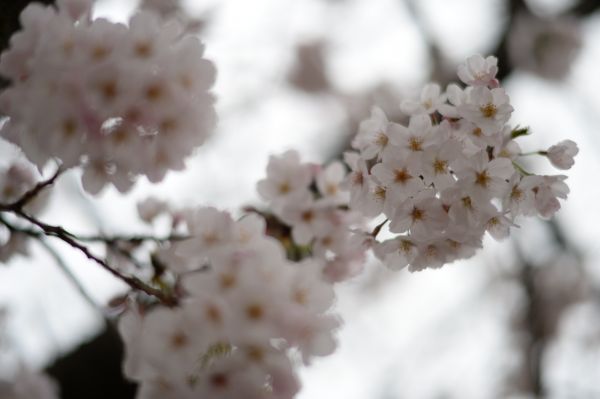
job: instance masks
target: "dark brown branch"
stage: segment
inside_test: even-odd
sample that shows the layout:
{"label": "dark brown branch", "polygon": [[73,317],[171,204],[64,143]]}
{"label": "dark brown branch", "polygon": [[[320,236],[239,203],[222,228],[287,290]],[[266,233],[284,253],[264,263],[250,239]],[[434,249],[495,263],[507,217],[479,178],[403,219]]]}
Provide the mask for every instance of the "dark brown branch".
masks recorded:
{"label": "dark brown branch", "polygon": [[600,1],[596,0],[580,0],[577,4],[567,11],[567,14],[573,15],[581,17],[583,16],[587,16],[596,12],[600,9]]}
{"label": "dark brown branch", "polygon": [[386,218],[386,219],[374,228],[370,235],[374,238],[376,238],[379,233],[383,227],[383,226],[390,220]]}
{"label": "dark brown branch", "polygon": [[5,211],[14,211],[22,209],[39,195],[41,191],[50,186],[51,186],[62,173],[63,170],[60,166],[53,175],[49,179],[42,181],[38,183],[31,189],[21,196],[21,198],[14,202],[10,204],[0,204],[0,212]]}
{"label": "dark brown branch", "polygon": [[156,297],[159,301],[168,306],[173,306],[177,304],[177,298],[172,295],[167,294],[160,290],[150,286],[133,276],[129,276],[122,273],[110,265],[104,260],[96,256],[84,245],[78,242],[75,237],[60,226],[55,226],[44,223],[26,213],[22,210],[15,210],[14,213],[18,216],[28,221],[42,230],[46,236],[51,236],[59,239],[85,255],[88,259],[96,263],[111,274],[123,281],[132,288],[143,292],[151,296]]}
{"label": "dark brown branch", "polygon": [[[27,221],[42,230],[38,231],[33,229],[19,227],[0,217],[0,222],[13,232],[21,233],[40,240],[45,236],[56,237],[82,253],[89,259],[98,264],[111,274],[120,279],[133,288],[155,297],[166,305],[173,306],[177,304],[177,299],[145,283],[133,276],[126,275],[109,265],[107,261],[96,256],[81,242],[101,242],[113,249],[121,249],[118,243],[140,244],[145,241],[166,242],[186,239],[188,237],[180,235],[174,235],[166,237],[156,237],[148,235],[139,235],[129,236],[121,235],[110,237],[100,235],[88,236],[77,236],[69,232],[62,227],[44,223],[26,212],[23,208],[36,197],[42,191],[53,184],[62,172],[60,166],[55,173],[48,179],[39,183],[25,194],[18,200],[10,204],[0,204],[0,212],[9,212]],[[127,258],[132,259],[130,253]]]}
{"label": "dark brown branch", "polygon": [[[121,243],[125,243],[134,245],[138,245],[144,242],[166,243],[171,242],[182,241],[191,238],[190,236],[174,234],[160,237],[151,235],[138,234],[132,235],[91,235],[87,236],[69,232],[66,233],[80,242],[101,243],[109,246]],[[10,231],[27,235],[33,238],[37,238],[45,236],[44,232],[39,230],[18,226],[8,221],[0,216],[0,223],[7,227]]]}
{"label": "dark brown branch", "polygon": [[524,337],[523,347],[524,361],[521,377],[522,390],[532,394],[536,397],[544,397],[544,387],[542,383],[543,367],[542,358],[545,348],[547,338],[544,333],[542,318],[542,311],[538,300],[539,294],[537,290],[535,281],[536,279],[534,268],[524,257],[516,243],[515,244],[515,251],[521,264],[520,274],[518,279],[524,289],[525,299],[525,308],[522,317],[522,322]]}
{"label": "dark brown branch", "polygon": [[105,318],[106,316],[99,305],[96,303],[83,286],[79,280],[72,272],[64,260],[57,251],[40,236],[38,240],[40,244],[50,255],[54,260],[56,264],[63,273],[70,283],[74,286],[81,296],[93,309],[97,310],[100,315]]}
{"label": "dark brown branch", "polygon": [[107,244],[107,245],[115,243],[128,243],[136,245],[145,242],[163,243],[181,241],[191,238],[191,237],[187,235],[173,234],[166,236],[159,237],[151,235],[136,234],[134,235],[92,235],[88,236],[82,235],[74,235],[78,241],[87,242],[101,242]]}

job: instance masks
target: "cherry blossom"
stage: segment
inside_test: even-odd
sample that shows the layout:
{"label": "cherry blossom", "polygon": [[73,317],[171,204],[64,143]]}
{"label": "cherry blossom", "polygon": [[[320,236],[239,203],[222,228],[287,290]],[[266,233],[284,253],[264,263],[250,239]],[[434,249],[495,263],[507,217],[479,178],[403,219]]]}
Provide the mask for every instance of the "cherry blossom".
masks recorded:
{"label": "cherry blossom", "polygon": [[[95,258],[72,233],[63,239],[136,289],[125,299],[118,328],[125,345],[124,374],[139,384],[138,399],[235,398],[292,399],[300,389],[295,363],[310,364],[315,358],[332,354],[336,348],[335,333],[342,323],[334,312],[335,284],[360,274],[370,251],[390,269],[424,270],[473,256],[481,246],[486,233],[498,240],[508,237],[522,216],[552,217],[569,193],[565,175],[536,175],[525,170],[519,161],[525,156],[516,140],[524,131],[508,124],[513,109],[509,97],[496,79],[497,58],[474,55],[458,67],[458,76],[467,87],[451,84],[444,90],[434,82],[425,86],[418,100],[405,100],[399,108],[410,116],[407,125],[391,121],[381,109],[373,106],[370,117],[361,123],[344,160],[322,165],[306,162],[293,150],[269,157],[265,177],[255,187],[267,206],[244,208],[243,216],[211,206],[177,208],[155,197],[139,202],[136,212],[149,229],[168,221],[168,237],[133,238],[120,244],[125,254],[111,253],[108,244],[106,260]],[[186,157],[206,139],[216,120],[211,92],[215,74],[214,65],[203,57],[204,46],[194,37],[186,35],[181,24],[144,11],[133,16],[127,26],[91,17],[91,0],[59,0],[56,6],[29,5],[22,15],[23,30],[12,37],[11,48],[0,56],[0,72],[11,84],[0,96],[0,111],[8,115],[0,134],[20,147],[34,166],[18,161],[0,169],[0,211],[23,218],[41,230],[29,234],[62,236],[62,227],[48,227],[31,216],[43,206],[42,194],[20,207],[19,202],[41,180],[38,174],[52,158],[64,168],[82,166],[82,185],[89,193],[99,193],[108,183],[126,192],[140,175],[156,183],[169,171],[184,169]],[[578,147],[567,139],[537,154],[547,156],[558,169],[572,168]],[[16,253],[26,253],[25,234],[1,218],[6,238],[0,247],[0,259],[4,260]],[[43,378],[19,386],[19,378],[11,395],[54,399],[55,391]],[[138,249],[145,258],[138,268]]]}
{"label": "cherry blossom", "polygon": [[[569,190],[564,181],[566,176],[541,176],[526,172],[519,163],[523,153],[516,139],[528,130],[507,125],[513,109],[507,94],[496,79],[497,58],[475,55],[458,67],[459,78],[469,86],[463,88],[455,84],[449,84],[444,94],[436,84],[425,86],[420,102],[406,101],[400,107],[411,116],[407,127],[389,120],[379,110],[363,123],[353,144],[361,153],[346,153],[345,159],[351,170],[346,185],[350,192],[350,209],[366,216],[376,218],[383,213],[387,219],[383,222],[393,237],[383,240],[364,240],[373,248],[374,254],[393,270],[408,267],[411,271],[440,267],[449,262],[470,257],[482,246],[483,236],[487,233],[496,239],[506,238],[517,225],[517,217],[538,214],[544,218],[551,217],[560,207],[559,199],[566,199]],[[574,143],[567,140],[537,154],[546,155],[556,167],[566,169],[570,167],[578,150]],[[365,146],[355,144],[365,142],[365,126],[382,126],[385,121],[385,150],[365,151]]]}
{"label": "cherry blossom", "polygon": [[546,152],[547,157],[551,161],[552,165],[559,169],[566,170],[571,168],[574,164],[574,157],[579,151],[576,143],[571,140],[563,140],[557,144],[550,147]]}
{"label": "cherry blossom", "polygon": [[203,57],[204,46],[197,38],[183,34],[181,26],[176,21],[164,22],[151,12],[140,12],[132,17],[128,26],[101,19],[91,20],[91,1],[64,0],[58,3],[57,7],[32,3],[22,13],[23,30],[12,36],[10,48],[0,57],[0,75],[10,80],[10,86],[0,94],[0,111],[9,118],[0,131],[1,135],[21,147],[28,158],[41,169],[51,159],[58,159],[65,168],[82,166],[84,170],[82,180],[85,190],[95,195],[109,182],[122,192],[127,191],[140,174],[154,182],[161,181],[168,170],[182,170],[185,166],[184,159],[205,140],[215,124],[214,100],[209,90],[214,80],[214,65]]}
{"label": "cherry blossom", "polygon": [[489,56],[485,58],[479,54],[468,57],[465,63],[460,64],[458,67],[458,77],[466,84],[472,86],[494,86],[498,83],[494,80],[498,70],[497,63],[497,58],[493,56]]}

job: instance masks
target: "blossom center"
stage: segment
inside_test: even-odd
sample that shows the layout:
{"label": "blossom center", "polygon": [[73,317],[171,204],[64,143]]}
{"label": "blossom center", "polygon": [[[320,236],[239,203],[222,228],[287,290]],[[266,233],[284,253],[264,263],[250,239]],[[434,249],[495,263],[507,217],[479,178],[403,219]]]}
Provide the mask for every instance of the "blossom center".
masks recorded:
{"label": "blossom center", "polygon": [[486,170],[482,172],[476,173],[476,176],[475,183],[480,186],[486,188],[488,185],[491,179]]}
{"label": "blossom center", "polygon": [[255,321],[259,320],[263,317],[264,313],[264,311],[263,307],[259,304],[250,304],[246,309],[246,314],[248,318]]}
{"label": "blossom center", "polygon": [[464,207],[468,209],[472,209],[472,202],[470,197],[468,195],[467,197],[463,197],[461,200],[463,204]]}
{"label": "blossom center", "polygon": [[364,183],[364,178],[362,172],[358,171],[357,171],[353,173],[352,180],[355,186],[356,185],[362,186]]}
{"label": "blossom center", "polygon": [[441,174],[446,173],[447,169],[448,162],[444,160],[441,160],[436,158],[433,164],[433,167],[436,174]]}
{"label": "blossom center", "polygon": [[314,218],[314,212],[311,210],[307,210],[303,212],[302,211],[301,218],[303,222],[310,223]]}
{"label": "blossom center", "polygon": [[186,346],[188,342],[188,338],[183,332],[179,331],[178,330],[171,338],[171,346],[175,349],[180,349]]}
{"label": "blossom center", "polygon": [[287,181],[280,184],[279,183],[278,190],[280,194],[286,194],[290,192],[291,191],[291,187],[289,183]]}
{"label": "blossom center", "polygon": [[422,151],[423,138],[415,137],[414,136],[409,139],[409,146],[408,146],[411,151]]}
{"label": "blossom center", "polygon": [[513,201],[517,201],[517,202],[522,200],[523,194],[522,190],[520,189],[516,186],[514,186],[511,192],[511,198]]}
{"label": "blossom center", "polygon": [[495,105],[491,103],[489,103],[484,106],[480,107],[481,112],[485,118],[493,118],[497,113],[497,109]]}
{"label": "blossom center", "polygon": [[380,200],[385,200],[386,196],[386,188],[382,186],[377,186],[374,192],[375,197]]}
{"label": "blossom center", "polygon": [[396,183],[405,184],[408,180],[412,178],[412,174],[411,176],[405,168],[401,169],[398,169],[394,170],[394,180]]}
{"label": "blossom center", "polygon": [[385,133],[381,132],[380,132],[376,135],[375,142],[376,144],[382,147],[385,147],[388,143],[389,140],[387,135]]}
{"label": "blossom center", "polygon": [[227,387],[229,380],[227,375],[223,373],[216,373],[211,376],[210,381],[211,385],[217,388],[222,389],[226,387]]}
{"label": "blossom center", "polygon": [[411,217],[413,221],[414,222],[423,220],[425,216],[425,212],[422,210],[416,207],[414,207],[411,213]]}

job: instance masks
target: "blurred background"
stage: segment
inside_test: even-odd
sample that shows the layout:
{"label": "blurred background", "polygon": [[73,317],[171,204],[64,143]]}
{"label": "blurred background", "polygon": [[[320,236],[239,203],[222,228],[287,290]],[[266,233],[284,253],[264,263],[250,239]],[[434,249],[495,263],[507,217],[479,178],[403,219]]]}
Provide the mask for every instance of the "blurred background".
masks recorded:
{"label": "blurred background", "polygon": [[[96,16],[124,22],[141,5],[181,19],[204,39],[207,56],[217,64],[218,129],[187,163],[187,171],[168,174],[164,182],[155,186],[142,179],[125,198],[111,188],[94,198],[82,192],[76,170],[63,176],[42,219],[81,233],[128,233],[145,231],[135,214],[135,202],[151,194],[177,205],[211,205],[237,212],[243,205],[261,205],[254,184],[262,177],[269,156],[295,147],[306,161],[325,162],[339,157],[374,104],[382,107],[393,121],[405,121],[398,104],[404,99],[417,97],[424,83],[434,80],[443,86],[456,79],[456,65],[474,53],[498,56],[501,79],[515,109],[510,124],[529,126],[533,134],[520,140],[523,151],[543,150],[563,139],[575,140],[581,149],[573,169],[568,172],[571,195],[553,221],[523,220],[508,240],[499,243],[487,238],[483,250],[473,259],[418,273],[392,272],[373,260],[361,276],[339,286],[337,308],[344,320],[337,353],[301,370],[301,399],[500,398],[600,398],[600,136],[597,131],[600,124],[600,0],[195,0],[97,0]],[[0,268],[0,379],[9,380],[21,365],[47,370],[60,382],[64,398],[132,398],[134,388],[120,380],[120,343],[106,318],[109,301],[125,291],[127,287],[59,242],[51,242],[53,256],[32,242],[29,257],[17,256]],[[15,12],[28,1],[4,0],[0,6],[1,46],[16,25]],[[546,159],[529,159],[528,168],[539,173],[555,173]],[[14,150],[2,145],[0,162],[5,162]]]}

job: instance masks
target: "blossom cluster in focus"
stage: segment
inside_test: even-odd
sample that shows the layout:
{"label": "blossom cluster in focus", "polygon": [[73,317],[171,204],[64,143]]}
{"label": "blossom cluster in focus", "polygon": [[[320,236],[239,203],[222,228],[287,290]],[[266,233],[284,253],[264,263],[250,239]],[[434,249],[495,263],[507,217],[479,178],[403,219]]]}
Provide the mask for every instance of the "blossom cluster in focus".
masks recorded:
{"label": "blossom cluster in focus", "polygon": [[[374,253],[391,268],[398,269],[408,266],[412,270],[441,266],[449,262],[470,257],[480,248],[485,232],[497,239],[506,237],[520,215],[550,218],[560,207],[559,199],[565,199],[569,191],[564,175],[536,175],[525,170],[519,162],[523,154],[516,139],[528,131],[508,124],[513,108],[505,91],[496,79],[497,58],[475,55],[458,67],[458,75],[466,87],[451,83],[443,93],[438,84],[427,84],[418,100],[402,102],[401,109],[411,117],[407,126],[389,121],[383,111],[375,107],[369,119],[361,123],[360,129],[352,144],[358,152],[345,153],[345,158],[352,171],[348,178],[351,193],[350,208],[373,217],[384,215],[393,238],[375,244]],[[537,154],[546,155],[555,167],[569,169],[578,150],[574,142],[566,140]]]}
{"label": "blossom cluster in focus", "polygon": [[269,209],[284,223],[291,228],[291,237],[296,245],[308,247],[311,255],[324,263],[323,273],[329,281],[335,282],[345,280],[361,272],[370,240],[364,233],[364,217],[359,213],[348,209],[349,194],[343,185],[347,172],[345,166],[339,161],[335,161],[328,165],[324,166],[301,162],[299,154],[292,150],[278,156],[271,156],[267,168],[267,177],[257,183],[257,188],[262,197],[269,202]]}

